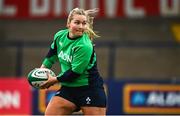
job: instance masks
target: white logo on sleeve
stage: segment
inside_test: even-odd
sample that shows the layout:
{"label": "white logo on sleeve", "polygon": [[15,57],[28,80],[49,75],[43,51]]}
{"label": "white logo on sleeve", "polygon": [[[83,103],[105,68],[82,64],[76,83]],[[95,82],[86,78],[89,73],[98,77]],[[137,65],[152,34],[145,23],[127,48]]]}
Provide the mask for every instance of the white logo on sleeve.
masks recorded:
{"label": "white logo on sleeve", "polygon": [[87,97],[86,100],[86,104],[90,104],[91,100],[90,97]]}
{"label": "white logo on sleeve", "polygon": [[59,42],[59,45],[62,46],[62,42]]}

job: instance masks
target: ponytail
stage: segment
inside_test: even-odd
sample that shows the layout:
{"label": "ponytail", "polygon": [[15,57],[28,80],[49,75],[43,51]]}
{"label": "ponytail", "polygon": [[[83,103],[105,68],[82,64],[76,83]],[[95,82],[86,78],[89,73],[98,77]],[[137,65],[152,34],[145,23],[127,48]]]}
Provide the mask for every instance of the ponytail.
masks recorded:
{"label": "ponytail", "polygon": [[94,8],[94,9],[86,10],[85,11],[85,12],[87,16],[88,24],[86,32],[90,37],[92,41],[95,37],[96,38],[100,37],[100,36],[96,34],[93,30],[93,22],[96,15],[99,10],[100,9]]}

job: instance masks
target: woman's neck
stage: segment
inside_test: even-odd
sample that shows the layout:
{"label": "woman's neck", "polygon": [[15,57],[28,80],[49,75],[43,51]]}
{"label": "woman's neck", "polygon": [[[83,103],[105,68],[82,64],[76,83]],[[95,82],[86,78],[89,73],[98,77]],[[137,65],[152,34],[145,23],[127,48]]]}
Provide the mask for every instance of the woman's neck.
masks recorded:
{"label": "woman's neck", "polygon": [[69,39],[74,40],[80,37],[81,36],[75,36],[70,33],[67,34],[69,35],[67,35]]}

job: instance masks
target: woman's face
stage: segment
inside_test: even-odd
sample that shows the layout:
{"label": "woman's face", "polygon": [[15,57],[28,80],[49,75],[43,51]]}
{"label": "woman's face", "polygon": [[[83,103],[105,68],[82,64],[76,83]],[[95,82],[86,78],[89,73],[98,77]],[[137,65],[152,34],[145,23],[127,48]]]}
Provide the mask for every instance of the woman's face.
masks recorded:
{"label": "woman's face", "polygon": [[72,39],[73,38],[83,35],[83,34],[87,27],[87,20],[85,15],[81,15],[75,14],[74,15],[72,19],[67,25],[67,26],[69,29],[70,30],[69,35]]}

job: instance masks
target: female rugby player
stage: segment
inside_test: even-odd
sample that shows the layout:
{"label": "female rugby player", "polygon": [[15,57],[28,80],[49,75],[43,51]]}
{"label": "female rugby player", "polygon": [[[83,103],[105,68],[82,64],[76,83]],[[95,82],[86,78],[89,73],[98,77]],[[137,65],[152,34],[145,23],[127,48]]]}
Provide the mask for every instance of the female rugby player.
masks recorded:
{"label": "female rugby player", "polygon": [[51,68],[53,64],[57,61],[59,62],[61,69],[61,73],[57,77],[53,77],[48,74],[48,79],[45,83],[41,88],[48,88],[56,83],[60,83],[61,87],[52,98],[49,103],[45,111],[45,115],[64,115],[71,114],[75,111],[77,111],[81,109],[84,115],[106,115],[106,97],[105,92],[103,86],[103,80],[98,71],[97,67],[96,56],[93,45],[92,39],[99,36],[93,31],[93,21],[94,17],[98,10],[96,9],[87,10],[75,8],[69,14],[67,21],[67,29],[61,30],[54,35],[54,39],[50,47],[50,49],[41,66],[43,68]]}

